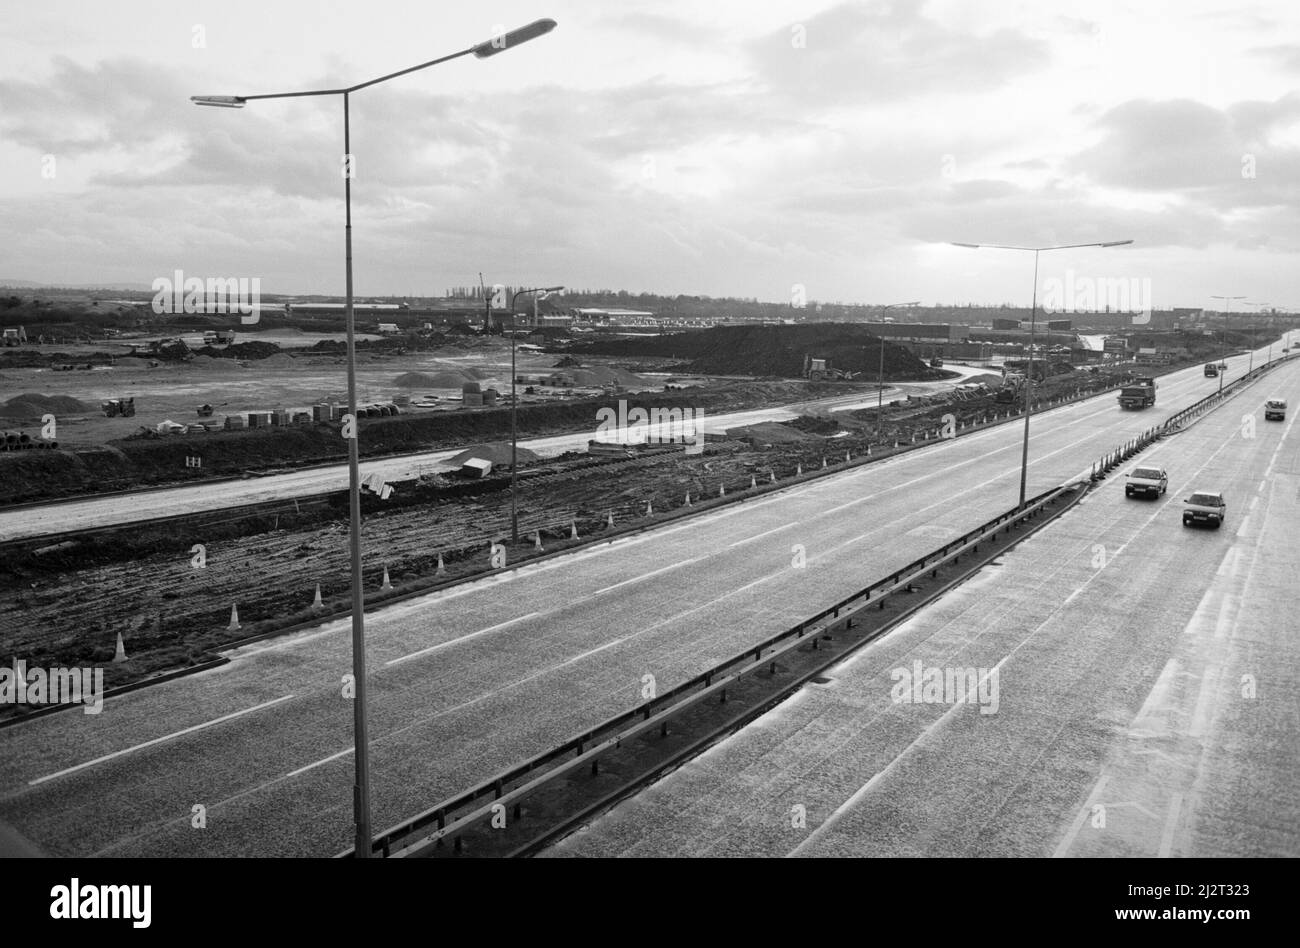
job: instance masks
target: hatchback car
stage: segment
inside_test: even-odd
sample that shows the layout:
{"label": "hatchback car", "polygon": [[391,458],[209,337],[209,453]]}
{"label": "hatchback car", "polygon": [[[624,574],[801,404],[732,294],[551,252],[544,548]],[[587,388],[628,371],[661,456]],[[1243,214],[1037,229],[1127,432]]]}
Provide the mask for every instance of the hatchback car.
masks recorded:
{"label": "hatchback car", "polygon": [[1212,525],[1217,529],[1223,524],[1226,514],[1226,503],[1222,493],[1217,491],[1196,491],[1185,499],[1182,520],[1184,526],[1202,524]]}

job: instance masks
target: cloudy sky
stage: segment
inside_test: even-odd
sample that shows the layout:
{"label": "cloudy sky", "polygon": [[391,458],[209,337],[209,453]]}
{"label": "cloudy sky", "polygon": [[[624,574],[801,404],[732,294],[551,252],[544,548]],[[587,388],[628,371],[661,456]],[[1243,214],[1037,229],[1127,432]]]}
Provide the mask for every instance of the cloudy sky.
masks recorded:
{"label": "cloudy sky", "polygon": [[788,300],[796,284],[814,301],[1028,303],[1031,255],[950,247],[950,241],[1046,245],[1132,238],[1134,246],[1044,254],[1040,278],[1149,279],[1155,306],[1214,306],[1213,293],[1300,309],[1300,5],[1293,2],[957,0],[716,2],[556,0],[462,3],[320,0],[48,0],[12,6],[0,23],[0,278],[68,283],[149,283],[160,275],[260,277],[266,293],[343,292],[342,99],[333,97],[250,103],[244,110],[195,108],[190,94],[252,94],[347,86],[456,51],[543,16],[559,21],[552,34],[488,59],[463,58],[353,94],[355,288],[362,294],[432,294],[472,282],[535,283]]}

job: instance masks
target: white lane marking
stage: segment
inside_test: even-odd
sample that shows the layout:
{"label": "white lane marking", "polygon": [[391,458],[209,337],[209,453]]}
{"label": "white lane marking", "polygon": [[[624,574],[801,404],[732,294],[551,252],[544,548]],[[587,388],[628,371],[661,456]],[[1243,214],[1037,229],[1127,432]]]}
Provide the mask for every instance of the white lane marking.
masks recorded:
{"label": "white lane marking", "polygon": [[55,779],[133,752],[225,722],[280,703],[295,697],[290,694],[231,714],[126,748],[48,775],[31,780],[27,785],[34,786]]}
{"label": "white lane marking", "polygon": [[1053,853],[1053,858],[1062,858],[1067,854],[1078,834],[1082,829],[1092,810],[1109,780],[1108,776],[1103,775],[1097,781],[1071,827],[1069,831]]}
{"label": "white lane marking", "polygon": [[731,543],[728,548],[735,548],[749,543],[778,532],[800,525],[802,521],[793,521],[782,526],[777,527],[741,540]]}
{"label": "white lane marking", "polygon": [[[1260,497],[1258,494],[1254,497],[1253,497],[1249,505],[1248,509],[1253,511],[1258,504]],[[1262,486],[1261,484],[1260,490],[1262,490]]]}
{"label": "white lane marking", "polygon": [[[288,773],[277,779],[281,780],[293,778],[313,769],[340,758],[354,753],[354,748],[348,748],[344,750],[312,763]],[[220,801],[224,803],[228,801]]]}
{"label": "white lane marking", "polygon": [[1171,852],[1175,834],[1182,808],[1183,794],[1175,791],[1172,796],[1162,835],[1158,858],[1169,858]]}
{"label": "white lane marking", "polygon": [[698,557],[666,566],[656,570],[633,577],[595,591],[587,595],[583,601],[631,584],[641,582],[666,572],[672,571],[700,561],[704,558]]}
{"label": "white lane marking", "polygon": [[520,622],[539,617],[542,613],[534,612],[446,641],[389,661],[385,663],[385,667],[396,665],[434,652],[453,645],[461,644],[469,640],[503,629]]}

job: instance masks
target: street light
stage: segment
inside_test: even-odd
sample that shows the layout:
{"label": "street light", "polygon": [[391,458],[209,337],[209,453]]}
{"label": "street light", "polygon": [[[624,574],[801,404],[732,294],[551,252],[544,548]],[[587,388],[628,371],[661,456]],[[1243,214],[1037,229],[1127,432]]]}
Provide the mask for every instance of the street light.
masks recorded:
{"label": "street light", "polygon": [[350,135],[350,94],[388,80],[471,54],[478,58],[485,58],[548,32],[556,26],[555,20],[542,19],[455,53],[348,87],[333,89],[245,96],[206,95],[192,96],[191,101],[200,106],[240,108],[252,100],[341,95],[343,99],[345,154],[348,172],[344,174],[345,190],[346,331],[348,406],[353,435],[348,441],[352,615],[352,643],[354,698],[354,731],[355,783],[354,788],[355,858],[368,858],[371,854],[371,841],[364,635],[364,604],[360,536],[359,433],[356,429],[355,333],[353,295]]}
{"label": "street light", "polygon": [[[1221,364],[1226,364],[1226,341],[1225,332],[1227,320],[1227,316],[1230,312],[1231,302],[1235,300],[1245,300],[1245,295],[1233,296],[1224,296],[1212,295],[1211,298],[1225,301],[1226,307],[1224,312],[1220,314]],[[1222,394],[1224,372],[1221,368],[1219,375],[1219,394]]]}
{"label": "street light", "polygon": [[[1257,340],[1257,322],[1252,320],[1252,342],[1251,363],[1253,366],[1253,352],[1255,348],[1254,344]],[[1271,351],[1272,343],[1271,339],[1272,317],[1270,313],[1268,330],[1269,332],[1269,341],[1268,352],[1266,358],[1266,364],[1271,361]],[[1247,301],[1244,305],[1252,306],[1265,307],[1271,305],[1266,302]]]}
{"label": "street light", "polygon": [[[883,444],[883,361],[884,339],[877,333],[879,354],[878,381],[877,442]],[[911,301],[907,302],[888,304],[881,308],[885,310],[900,307],[910,307],[919,305],[920,301]]]}
{"label": "street light", "polygon": [[515,302],[520,295],[530,293],[541,294],[534,297],[534,328],[538,322],[537,307],[538,301],[551,293],[563,291],[563,286],[542,288],[538,287],[523,289],[513,293],[510,306],[511,320],[511,485],[510,491],[512,544],[518,544],[517,495],[516,486],[517,452],[517,425],[516,421],[517,405],[516,382],[516,347]]}
{"label": "street light", "polygon": [[1031,328],[1028,364],[1026,371],[1024,406],[1024,428],[1022,450],[1022,461],[1019,498],[1019,507],[1024,508],[1026,498],[1027,464],[1031,405],[1030,398],[1033,382],[1034,339],[1036,324],[1036,299],[1038,264],[1039,253],[1047,251],[1095,247],[1106,248],[1132,244],[1133,240],[1120,240],[1103,242],[1037,247],[977,244],[953,242],[955,246],[974,249],[1002,249],[1022,251],[1030,251],[1034,253],[1034,279],[1031,303]]}

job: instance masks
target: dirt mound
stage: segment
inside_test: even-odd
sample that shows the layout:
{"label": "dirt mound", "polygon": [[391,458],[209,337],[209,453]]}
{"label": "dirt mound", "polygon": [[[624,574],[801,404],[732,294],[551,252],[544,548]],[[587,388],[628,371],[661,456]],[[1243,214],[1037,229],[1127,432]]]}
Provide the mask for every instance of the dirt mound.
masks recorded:
{"label": "dirt mound", "polygon": [[[685,332],[639,338],[599,339],[572,347],[576,358],[588,353],[628,357],[658,356],[691,360],[684,370],[711,375],[743,375],[794,378],[804,375],[806,357],[829,359],[834,369],[874,376],[878,370],[881,340],[860,324],[818,323],[803,325],[717,327],[697,332]],[[884,377],[901,380],[936,377],[909,351],[895,344],[884,344]]]}
{"label": "dirt mound", "polygon": [[765,422],[726,430],[727,439],[749,441],[759,444],[780,444],[811,440],[815,440],[815,436],[777,422]]}
{"label": "dirt mound", "polygon": [[409,372],[401,374],[393,380],[393,384],[402,388],[429,388],[460,389],[464,383],[477,381],[487,377],[486,373],[477,369],[448,368],[435,372]]}
{"label": "dirt mound", "polygon": [[292,366],[296,360],[292,355],[284,352],[280,352],[266,358],[259,363],[259,367],[281,367]]}
{"label": "dirt mound", "polygon": [[[469,448],[450,459],[448,463],[459,466],[471,459],[476,459],[491,461],[494,467],[509,466],[511,462],[511,443],[502,441],[486,443]],[[528,463],[539,460],[539,455],[520,446],[517,450],[517,459],[519,464]]]}
{"label": "dirt mound", "polygon": [[70,396],[47,396],[37,393],[25,393],[12,398],[0,405],[0,417],[15,419],[37,418],[46,413],[58,415],[82,414],[95,411],[95,408]]}
{"label": "dirt mound", "polygon": [[645,379],[627,370],[605,366],[594,366],[587,368],[573,368],[566,373],[572,376],[576,384],[584,386],[598,386],[608,384],[616,384],[626,387],[636,387],[648,384]]}
{"label": "dirt mound", "polygon": [[214,358],[204,355],[197,355],[190,364],[206,370],[222,373],[232,373],[242,371],[242,366],[233,360],[229,359]]}

